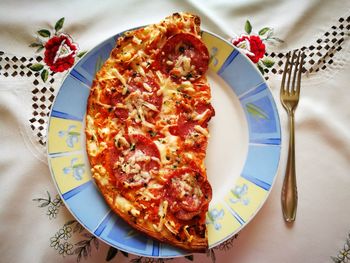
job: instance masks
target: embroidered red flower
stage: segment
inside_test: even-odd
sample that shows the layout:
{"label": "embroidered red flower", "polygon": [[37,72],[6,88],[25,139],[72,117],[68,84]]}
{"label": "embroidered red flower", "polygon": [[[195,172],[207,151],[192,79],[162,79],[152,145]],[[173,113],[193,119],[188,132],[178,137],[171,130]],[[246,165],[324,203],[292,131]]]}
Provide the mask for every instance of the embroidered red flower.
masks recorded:
{"label": "embroidered red flower", "polygon": [[242,35],[242,36],[232,41],[233,45],[234,45],[243,50],[247,55],[254,63],[258,63],[259,60],[264,57],[266,50],[265,44],[264,44],[259,36],[253,35]]}
{"label": "embroidered red flower", "polygon": [[44,61],[49,67],[51,71],[56,72],[62,72],[70,68],[74,65],[76,54],[77,54],[78,46],[68,35],[61,33],[60,35],[56,35],[49,39],[44,46],[45,50],[44,57]]}

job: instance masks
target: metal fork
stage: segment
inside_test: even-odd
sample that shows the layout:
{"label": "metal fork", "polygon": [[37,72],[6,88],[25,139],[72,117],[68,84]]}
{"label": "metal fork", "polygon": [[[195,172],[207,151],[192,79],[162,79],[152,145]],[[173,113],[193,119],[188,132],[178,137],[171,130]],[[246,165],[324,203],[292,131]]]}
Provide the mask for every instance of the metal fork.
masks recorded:
{"label": "metal fork", "polygon": [[281,197],[283,214],[285,221],[290,222],[295,221],[297,206],[297,199],[298,199],[296,178],[295,163],[295,154],[294,115],[299,101],[301,77],[304,60],[304,53],[298,52],[294,49],[292,56],[290,51],[287,55],[287,59],[282,78],[280,96],[281,102],[288,114],[289,120],[289,131],[290,131],[288,155],[286,171],[283,184]]}

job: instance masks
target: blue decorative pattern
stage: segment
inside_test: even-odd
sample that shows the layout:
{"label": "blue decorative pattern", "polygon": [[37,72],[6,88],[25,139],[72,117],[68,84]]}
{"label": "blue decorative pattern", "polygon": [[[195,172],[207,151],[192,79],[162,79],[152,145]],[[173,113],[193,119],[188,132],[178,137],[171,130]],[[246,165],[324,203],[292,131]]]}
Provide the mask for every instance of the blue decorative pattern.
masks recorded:
{"label": "blue decorative pattern", "polygon": [[63,197],[67,205],[78,220],[88,229],[92,230],[96,228],[101,221],[109,211],[110,209],[104,201],[103,198],[92,181],[88,182],[64,194]]}
{"label": "blue decorative pattern", "polygon": [[248,121],[249,135],[249,139],[251,143],[268,144],[280,145],[281,141],[281,133],[279,123],[279,118],[277,112],[276,106],[273,101],[273,98],[266,84],[261,84],[240,98],[240,100]]}
{"label": "blue decorative pattern", "polygon": [[277,169],[279,161],[280,151],[280,147],[273,145],[249,145],[247,160],[243,169],[242,176],[253,183],[266,190],[269,190],[275,178],[275,173]]}
{"label": "blue decorative pattern", "polygon": [[228,60],[224,64],[219,71],[219,74],[232,88],[238,97],[239,96],[256,87],[263,83],[264,81],[263,77],[257,73],[255,66],[241,53],[237,53],[238,51],[234,49],[233,54],[231,54]]}
{"label": "blue decorative pattern", "polygon": [[104,62],[109,56],[115,44],[114,36],[113,38],[108,39],[102,43],[97,47],[90,51],[88,56],[86,55],[80,60],[71,72],[71,74],[82,82],[89,86],[91,86],[93,78],[95,77],[96,68],[96,64],[100,64]]}
{"label": "blue decorative pattern", "polygon": [[59,117],[60,113],[68,118],[70,116],[72,116],[72,119],[82,121],[85,114],[86,110],[87,99],[90,91],[88,87],[80,81],[69,75],[64,81],[61,87],[57,96],[54,104],[53,109],[54,116]]}
{"label": "blue decorative pattern", "polygon": [[153,240],[149,239],[144,235],[136,231],[136,236],[134,230],[123,220],[117,216],[118,215],[113,214],[104,225],[102,232],[100,232],[100,237],[109,243],[114,245],[121,249],[121,250],[128,251],[130,247],[134,247],[133,248],[137,254],[150,256],[153,252]]}

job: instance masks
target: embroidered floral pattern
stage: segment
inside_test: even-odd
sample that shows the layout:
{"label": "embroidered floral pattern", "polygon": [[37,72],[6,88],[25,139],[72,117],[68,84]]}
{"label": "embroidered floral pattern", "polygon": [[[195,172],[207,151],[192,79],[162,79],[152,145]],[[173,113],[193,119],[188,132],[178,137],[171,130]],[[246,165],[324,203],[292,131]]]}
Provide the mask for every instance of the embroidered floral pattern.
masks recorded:
{"label": "embroidered floral pattern", "polygon": [[77,44],[73,42],[69,35],[63,33],[53,37],[48,40],[45,45],[44,61],[48,67],[49,66],[51,71],[56,72],[62,72],[72,67],[75,61],[75,56],[78,49]]}
{"label": "embroidered floral pattern", "polygon": [[260,59],[264,57],[266,49],[264,44],[259,36],[253,35],[252,36],[246,35],[242,35],[242,36],[232,41],[234,42],[231,43],[241,49],[244,49],[247,55],[254,63],[258,63]]}
{"label": "embroidered floral pattern", "polygon": [[47,190],[47,198],[36,198],[32,200],[38,202],[39,202],[39,207],[44,208],[42,207],[47,207],[47,213],[46,213],[49,217],[49,219],[57,218],[56,217],[59,211],[59,208],[64,205],[62,200],[58,194],[56,195],[55,199],[52,199],[50,194]]}
{"label": "embroidered floral pattern", "polygon": [[[93,235],[89,233],[75,220],[71,220],[66,223],[63,227],[56,232],[54,236],[50,238],[50,247],[51,247],[58,251],[58,253],[64,257],[67,256],[77,255],[77,262],[79,262],[83,256],[85,259],[89,256],[91,256],[92,246],[93,244],[97,251],[99,247],[99,242],[97,238]],[[72,237],[73,233],[81,233],[83,239],[75,244],[71,243],[70,240]]]}
{"label": "embroidered floral pattern", "polygon": [[42,29],[37,32],[37,37],[36,42],[30,44],[30,47],[37,48],[37,53],[44,51],[44,60],[45,65],[41,63],[35,63],[30,66],[31,71],[40,72],[41,79],[45,82],[47,81],[49,73],[63,72],[69,69],[74,65],[76,59],[81,57],[87,52],[82,52],[78,53],[79,49],[78,44],[74,42],[72,38],[67,33],[61,32],[64,22],[64,16],[56,22],[54,27],[54,31],[46,29]]}
{"label": "embroidered floral pattern", "polygon": [[245,24],[245,33],[240,36],[236,38],[231,39],[231,43],[234,45],[249,57],[252,62],[256,64],[261,73],[264,74],[264,68],[271,68],[275,62],[270,58],[266,56],[266,43],[273,41],[283,42],[282,40],[274,36],[274,32],[273,28],[269,27],[265,27],[261,29],[256,33],[253,32],[253,27],[248,19]]}
{"label": "embroidered floral pattern", "polygon": [[343,249],[341,249],[336,257],[331,257],[333,261],[333,262],[338,263],[345,263],[350,262],[350,234],[348,234],[348,236],[344,245]]}

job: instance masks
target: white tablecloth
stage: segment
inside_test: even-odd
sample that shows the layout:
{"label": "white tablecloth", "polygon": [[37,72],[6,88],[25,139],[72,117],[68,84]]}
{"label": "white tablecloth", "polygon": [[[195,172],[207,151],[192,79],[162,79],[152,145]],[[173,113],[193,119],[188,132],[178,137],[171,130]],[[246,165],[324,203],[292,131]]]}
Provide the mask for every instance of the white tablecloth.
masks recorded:
{"label": "white tablecloth", "polygon": [[[241,0],[175,1],[111,1],[1,1],[0,6],[0,172],[0,253],[2,262],[76,262],[79,255],[72,253],[75,247],[68,247],[90,237],[77,223],[61,202],[51,177],[46,158],[46,132],[47,114],[65,73],[48,74],[45,86],[41,76],[23,65],[36,62],[43,56],[42,50],[36,53],[37,47],[30,46],[37,38],[37,31],[43,29],[53,30],[56,21],[64,17],[63,31],[70,35],[81,51],[89,50],[106,38],[130,28],[157,22],[174,12],[184,11],[193,12],[201,17],[203,27],[228,39],[236,37],[244,33],[245,24],[248,19],[255,33],[266,26],[274,29],[273,36],[283,40],[266,42],[267,54],[276,63],[270,68],[266,68],[265,76],[276,101],[280,114],[283,138],[281,159],[276,180],[271,193],[265,204],[255,217],[235,238],[213,250],[211,256],[195,254],[193,258],[194,262],[212,262],[214,253],[217,262],[346,262],[350,257],[350,114],[349,100],[350,67],[349,62],[350,2],[346,0],[324,1],[320,0],[304,1]],[[306,66],[307,72],[303,74],[301,98],[296,114],[296,155],[299,202],[296,222],[291,226],[284,222],[281,211],[280,194],[286,162],[288,139],[286,114],[279,101],[280,72],[285,53],[294,49],[304,49],[307,55]],[[79,258],[83,262],[104,262],[108,255],[109,246],[100,241],[97,246],[91,245],[91,253]],[[147,258],[141,258],[119,252],[110,262],[147,262]],[[54,238],[63,231],[67,247],[60,246]],[[190,262],[185,258],[172,260],[176,262]],[[70,228],[64,227],[68,223]]]}

